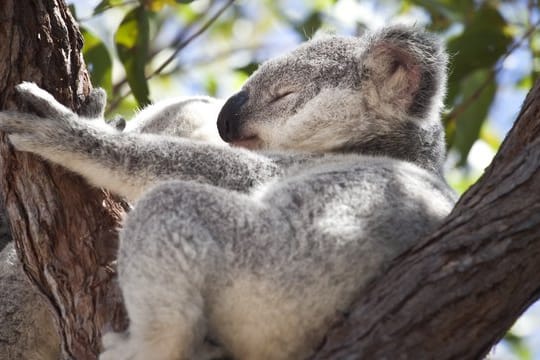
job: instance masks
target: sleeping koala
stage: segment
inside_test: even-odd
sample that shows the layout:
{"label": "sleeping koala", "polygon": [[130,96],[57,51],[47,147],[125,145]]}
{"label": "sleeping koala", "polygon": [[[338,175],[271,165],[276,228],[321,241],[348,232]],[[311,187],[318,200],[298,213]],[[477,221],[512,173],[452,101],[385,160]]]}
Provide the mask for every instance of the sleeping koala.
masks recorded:
{"label": "sleeping koala", "polygon": [[398,255],[440,224],[457,199],[442,177],[444,134],[439,115],[445,88],[447,55],[437,39],[419,29],[396,26],[357,38],[325,37],[309,41],[292,52],[266,62],[248,80],[240,92],[226,101],[217,119],[219,134],[232,148],[176,137],[105,130],[83,121],[34,84],[20,84],[17,91],[40,114],[0,113],[0,128],[18,150],[33,152],[86,177],[92,184],[105,187],[136,202],[122,229],[118,258],[119,279],[130,321],[127,333],[104,335],[102,359],[209,359],[209,344],[217,344],[225,355],[236,359],[300,359],[308,357],[317,349],[335,316],[346,311],[353,298]]}

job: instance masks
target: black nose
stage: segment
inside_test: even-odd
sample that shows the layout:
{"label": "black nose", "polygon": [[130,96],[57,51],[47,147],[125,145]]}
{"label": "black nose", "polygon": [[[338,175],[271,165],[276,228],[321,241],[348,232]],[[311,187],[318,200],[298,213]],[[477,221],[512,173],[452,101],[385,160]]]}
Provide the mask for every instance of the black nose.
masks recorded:
{"label": "black nose", "polygon": [[249,97],[247,91],[241,91],[230,97],[225,103],[218,116],[217,125],[219,133],[222,139],[227,142],[230,142],[238,138],[241,122],[241,108],[247,101]]}

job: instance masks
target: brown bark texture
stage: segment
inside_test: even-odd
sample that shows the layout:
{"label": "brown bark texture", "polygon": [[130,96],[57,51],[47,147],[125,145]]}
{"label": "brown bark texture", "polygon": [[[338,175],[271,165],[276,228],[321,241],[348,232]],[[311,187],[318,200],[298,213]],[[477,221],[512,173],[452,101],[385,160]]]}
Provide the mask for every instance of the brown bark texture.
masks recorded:
{"label": "brown bark texture", "polygon": [[[11,232],[27,275],[48,301],[55,315],[62,342],[62,358],[93,359],[98,355],[102,329],[120,329],[126,326],[126,319],[117,285],[112,281],[114,272],[113,264],[117,243],[116,229],[122,210],[121,205],[101,190],[89,187],[81,178],[26,153],[14,152],[3,134],[0,143],[0,190],[9,220]],[[15,109],[29,111],[18,104],[13,87],[23,81],[33,81],[51,93],[67,106],[77,110],[91,86],[81,55],[82,39],[77,26],[62,0],[1,0],[0,8],[0,109]]]}
{"label": "brown bark texture", "polygon": [[338,321],[314,359],[481,359],[504,334],[527,307],[540,297],[540,80],[527,96],[515,125],[502,145],[497,155],[480,180],[464,194],[449,217],[439,230],[396,259],[385,274],[376,279],[353,305],[349,314]]}

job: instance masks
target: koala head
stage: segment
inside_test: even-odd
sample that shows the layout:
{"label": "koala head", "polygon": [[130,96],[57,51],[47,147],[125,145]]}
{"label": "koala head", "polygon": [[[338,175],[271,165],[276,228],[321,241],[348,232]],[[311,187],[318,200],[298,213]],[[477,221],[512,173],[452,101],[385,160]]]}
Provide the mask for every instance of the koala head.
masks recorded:
{"label": "koala head", "polygon": [[356,152],[396,157],[420,163],[423,167],[439,169],[444,157],[444,136],[439,115],[445,90],[447,55],[436,37],[414,27],[394,26],[358,38],[330,36],[319,37],[302,45],[290,53],[266,62],[251,76],[239,92],[227,100],[218,117],[218,129],[222,139],[234,145],[252,149],[293,150],[312,152]]}

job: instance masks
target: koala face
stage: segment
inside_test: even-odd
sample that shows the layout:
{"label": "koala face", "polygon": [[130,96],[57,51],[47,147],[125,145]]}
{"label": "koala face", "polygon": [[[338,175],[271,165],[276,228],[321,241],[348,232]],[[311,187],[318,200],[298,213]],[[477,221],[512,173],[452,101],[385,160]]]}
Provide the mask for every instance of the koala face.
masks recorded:
{"label": "koala face", "polygon": [[357,148],[405,128],[411,128],[410,122],[421,127],[428,122],[438,122],[445,81],[446,56],[439,42],[432,36],[415,28],[403,27],[391,27],[373,34],[367,34],[360,38],[328,36],[309,41],[290,53],[266,62],[251,76],[241,90],[226,102],[218,117],[218,129],[222,139],[234,145],[255,149],[290,149],[313,152],[340,151],[349,148]]}

